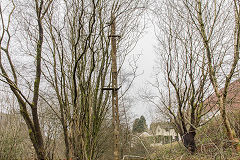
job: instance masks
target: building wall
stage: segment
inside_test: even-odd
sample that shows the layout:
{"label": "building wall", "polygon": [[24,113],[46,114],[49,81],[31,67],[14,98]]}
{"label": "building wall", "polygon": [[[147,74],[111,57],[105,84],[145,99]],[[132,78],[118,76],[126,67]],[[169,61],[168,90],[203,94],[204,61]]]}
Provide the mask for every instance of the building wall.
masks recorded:
{"label": "building wall", "polygon": [[168,129],[162,128],[160,125],[156,127],[156,129],[154,137],[156,137],[153,139],[155,139],[153,144],[150,145],[152,146],[157,146],[170,143],[176,141],[180,140],[180,136],[176,133],[174,129]]}
{"label": "building wall", "polygon": [[155,131],[156,135],[169,136],[177,136],[177,135],[174,129],[167,129],[161,128],[159,125],[156,129],[156,133]]}

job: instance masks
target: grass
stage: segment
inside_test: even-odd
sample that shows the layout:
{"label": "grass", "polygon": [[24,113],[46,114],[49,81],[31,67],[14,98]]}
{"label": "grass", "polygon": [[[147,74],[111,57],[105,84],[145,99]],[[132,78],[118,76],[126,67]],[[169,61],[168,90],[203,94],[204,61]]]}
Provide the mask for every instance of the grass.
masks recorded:
{"label": "grass", "polygon": [[[168,144],[156,147],[152,149],[152,153],[150,154],[149,159],[154,160],[240,160],[240,153],[237,153],[235,149],[231,147],[230,143],[226,135],[225,129],[223,125],[220,117],[216,117],[204,126],[198,129],[197,130],[197,134],[195,138],[197,147],[196,153],[192,154],[183,146],[182,142],[175,142],[171,144]],[[240,110],[239,112],[233,113],[229,118],[231,125],[235,132],[238,139],[240,139]]]}
{"label": "grass", "polygon": [[197,146],[197,151],[195,154],[191,154],[183,145],[181,142],[173,142],[175,143],[160,146],[155,148],[155,152],[149,157],[149,159],[154,160],[240,160],[240,156],[231,149],[230,148],[225,150],[225,151],[214,152],[210,153],[212,148],[208,148],[208,149],[207,153],[206,150],[203,150],[203,146]]}

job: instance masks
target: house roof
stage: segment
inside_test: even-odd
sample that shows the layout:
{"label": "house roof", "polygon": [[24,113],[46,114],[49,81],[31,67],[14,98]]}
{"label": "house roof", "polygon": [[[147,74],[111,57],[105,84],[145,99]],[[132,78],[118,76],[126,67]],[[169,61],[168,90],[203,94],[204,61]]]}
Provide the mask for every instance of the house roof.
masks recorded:
{"label": "house roof", "polygon": [[151,123],[150,128],[151,131],[155,131],[156,130],[158,126],[162,128],[163,129],[173,129],[173,127],[170,122],[154,122],[156,123]]}
{"label": "house roof", "polygon": [[[238,79],[231,83],[230,84],[228,89],[227,102],[226,111],[232,112],[233,111],[240,110],[240,79]],[[205,100],[204,102],[207,106],[206,107],[209,111],[209,109],[216,110],[218,109],[218,99],[215,93],[214,93]],[[223,88],[219,91],[222,92],[223,92]]]}

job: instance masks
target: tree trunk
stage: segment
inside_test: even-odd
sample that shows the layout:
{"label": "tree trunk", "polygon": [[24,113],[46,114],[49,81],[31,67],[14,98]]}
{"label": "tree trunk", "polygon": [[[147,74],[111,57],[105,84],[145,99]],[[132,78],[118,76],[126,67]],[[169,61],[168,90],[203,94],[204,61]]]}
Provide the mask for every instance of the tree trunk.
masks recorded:
{"label": "tree trunk", "polygon": [[239,142],[238,138],[233,138],[236,137],[236,136],[233,129],[232,129],[228,118],[226,112],[225,101],[222,97],[220,98],[219,99],[219,106],[222,119],[224,127],[225,127],[227,134],[227,136],[232,145],[236,150],[238,153],[240,150]]}
{"label": "tree trunk", "polygon": [[186,133],[182,136],[182,140],[184,145],[192,154],[195,153],[196,149],[195,139],[196,131],[191,129],[190,130],[190,131]]}
{"label": "tree trunk", "polygon": [[40,160],[45,160],[45,154],[43,146],[39,146],[39,148],[35,148],[35,149],[37,153],[36,152],[37,156],[37,159]]}
{"label": "tree trunk", "polygon": [[[65,149],[65,155],[67,160],[71,159],[70,158],[70,149],[68,131],[66,122],[63,116],[62,118],[62,124],[64,135]],[[60,115],[62,116],[64,115]]]}

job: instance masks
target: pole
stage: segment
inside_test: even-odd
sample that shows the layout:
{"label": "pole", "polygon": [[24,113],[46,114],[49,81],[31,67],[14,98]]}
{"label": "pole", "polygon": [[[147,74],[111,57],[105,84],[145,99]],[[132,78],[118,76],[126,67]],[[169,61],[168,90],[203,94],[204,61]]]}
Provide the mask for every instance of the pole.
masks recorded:
{"label": "pole", "polygon": [[118,160],[120,159],[119,150],[120,152],[119,135],[119,118],[118,99],[118,93],[117,74],[117,68],[116,44],[116,26],[115,17],[112,13],[111,18],[111,43],[112,51],[111,49],[112,65],[112,103],[112,113],[114,132],[113,131],[114,135],[114,160]]}

